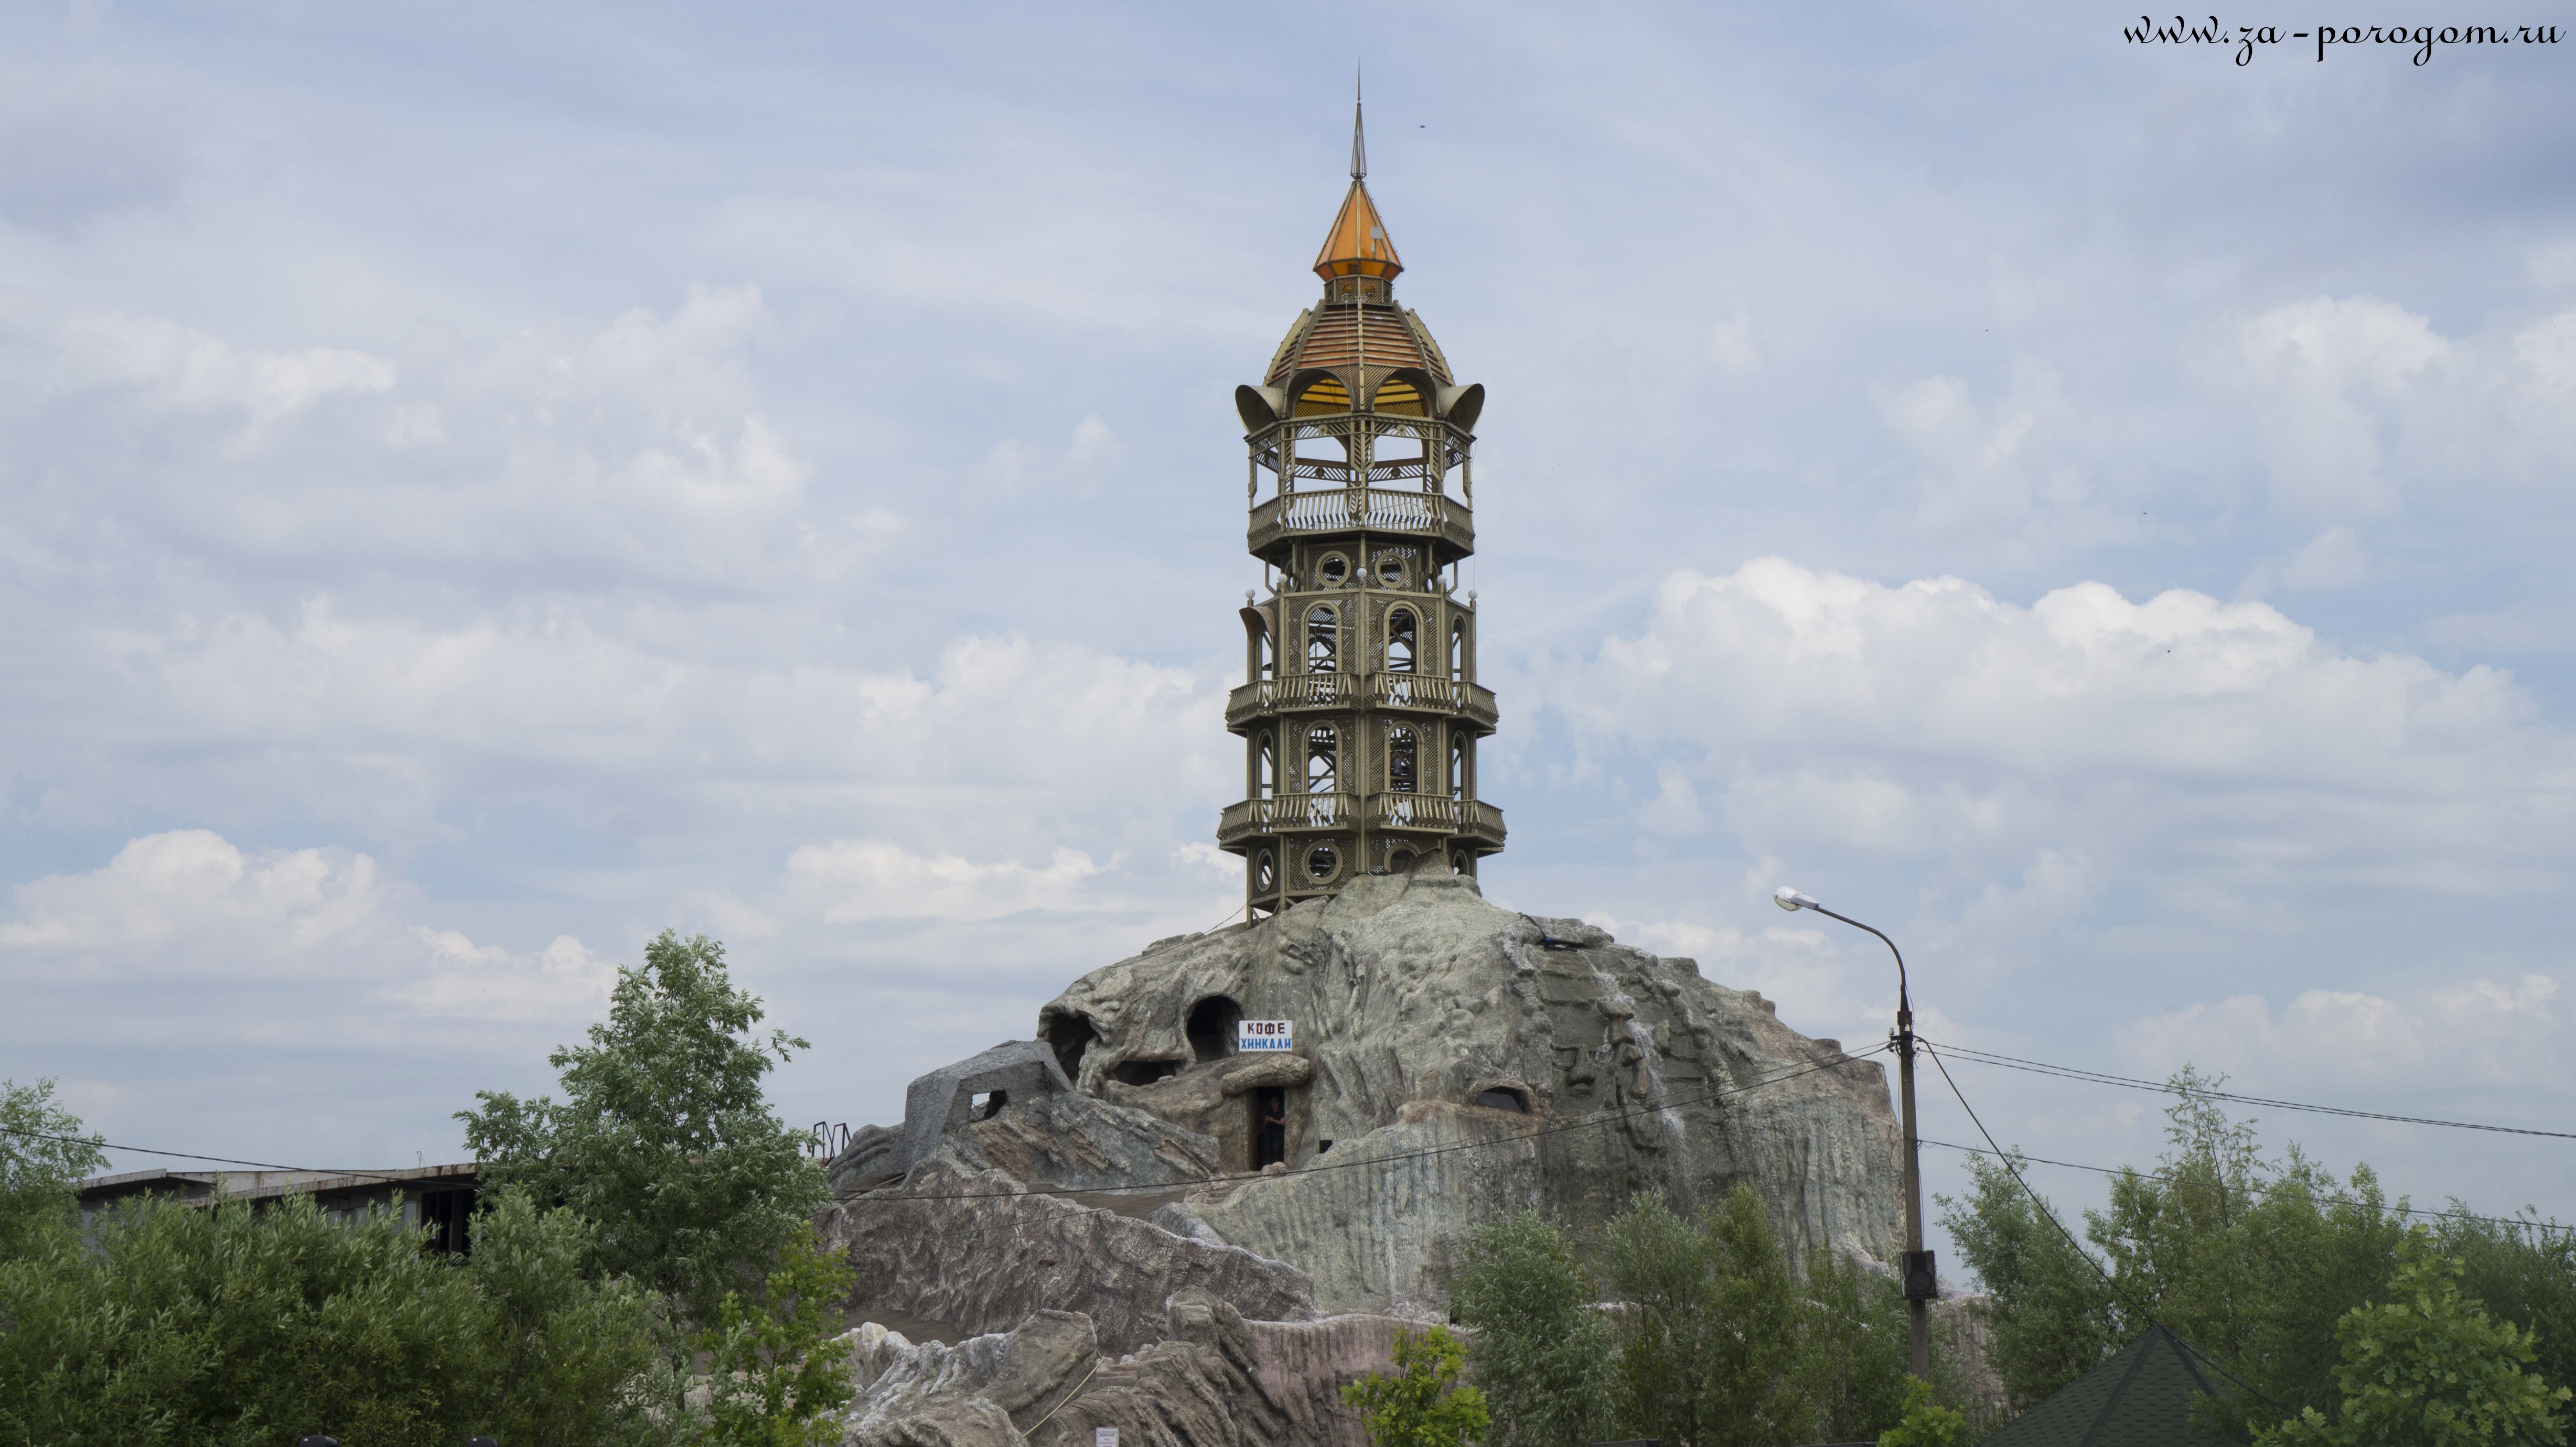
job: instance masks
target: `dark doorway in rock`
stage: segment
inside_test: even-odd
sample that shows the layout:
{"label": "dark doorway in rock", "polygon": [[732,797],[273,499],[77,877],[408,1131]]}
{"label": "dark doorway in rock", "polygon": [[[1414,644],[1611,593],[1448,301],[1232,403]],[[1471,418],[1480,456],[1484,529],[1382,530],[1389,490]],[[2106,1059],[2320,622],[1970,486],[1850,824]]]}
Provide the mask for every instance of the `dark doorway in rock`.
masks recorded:
{"label": "dark doorway in rock", "polygon": [[1479,1092],[1475,1103],[1483,1107],[1520,1113],[1527,1113],[1529,1109],[1526,1097],[1519,1090],[1508,1088],[1495,1088]]}
{"label": "dark doorway in rock", "polygon": [[1194,1060],[1202,1063],[1234,1054],[1237,1043],[1237,1028],[1242,1018],[1242,1009],[1233,999],[1223,996],[1211,996],[1198,1001],[1190,1011],[1186,1024],[1186,1032]]}
{"label": "dark doorway in rock", "polygon": [[970,1115],[973,1120],[987,1120],[996,1116],[1007,1102],[1007,1092],[997,1090],[987,1093],[980,1093],[970,1096]]}
{"label": "dark doorway in rock", "polygon": [[1283,1088],[1269,1087],[1253,1090],[1253,1140],[1252,1169],[1257,1170],[1286,1160],[1285,1092]]}
{"label": "dark doorway in rock", "polygon": [[1056,1016],[1047,1023],[1046,1037],[1067,1080],[1079,1084],[1081,1063],[1088,1049],[1100,1036],[1088,1017],[1068,1014]]}
{"label": "dark doorway in rock", "polygon": [[1112,1079],[1133,1086],[1145,1086],[1177,1074],[1182,1063],[1171,1060],[1128,1060],[1110,1068],[1108,1073]]}

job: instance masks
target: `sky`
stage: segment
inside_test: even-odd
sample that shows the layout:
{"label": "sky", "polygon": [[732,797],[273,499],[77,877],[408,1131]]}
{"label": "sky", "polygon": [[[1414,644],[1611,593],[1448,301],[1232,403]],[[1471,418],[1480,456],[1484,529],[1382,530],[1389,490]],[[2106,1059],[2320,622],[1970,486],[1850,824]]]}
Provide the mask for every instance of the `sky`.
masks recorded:
{"label": "sky", "polygon": [[[2101,5],[1216,7],[90,4],[0,12],[0,1072],[56,1080],[60,1101],[116,1143],[306,1166],[455,1160],[476,1091],[538,1092],[657,932],[708,933],[801,1049],[772,1084],[792,1122],[893,1123],[910,1078],[1010,1037],[1074,977],[1240,909],[1240,864],[1212,844],[1242,771],[1221,703],[1241,673],[1242,439],[1230,402],[1319,289],[1307,267],[1345,189],[1354,63],[1367,75],[1371,188],[1408,266],[1397,291],[1487,398],[1476,449],[1482,668],[1504,711],[1479,777],[1511,828],[1482,885],[1509,908],[1586,920],[1777,1000],[1790,1025],[1861,1048],[1885,1038],[1896,979],[1877,940],[1768,900],[1790,883],[1897,939],[1930,1040],[2157,1080],[2189,1063],[2258,1095],[2547,1130],[2576,1127],[2565,899],[2576,856],[2576,45],[2135,44]],[[2415,1197],[2576,1217],[2576,1142],[2270,1113],[2262,1135]],[[2148,1163],[2162,1147],[2161,1097],[1958,1063],[1956,1084],[1999,1140],[2076,1164]],[[2549,21],[2424,2],[2406,17],[2310,9],[2337,24]],[[1926,1072],[1923,1135],[1977,1139],[1950,1088]],[[2101,1200],[2098,1177],[2040,1166],[2032,1183],[2070,1211]],[[1930,1149],[1929,1189],[1960,1190],[1959,1156]]]}

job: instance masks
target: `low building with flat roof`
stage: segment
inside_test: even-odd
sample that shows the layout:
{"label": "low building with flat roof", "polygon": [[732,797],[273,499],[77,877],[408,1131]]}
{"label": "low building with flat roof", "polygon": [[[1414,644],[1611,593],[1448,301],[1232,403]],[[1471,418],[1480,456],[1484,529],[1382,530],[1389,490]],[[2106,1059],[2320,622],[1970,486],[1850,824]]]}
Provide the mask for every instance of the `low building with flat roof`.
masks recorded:
{"label": "low building with flat roof", "polygon": [[465,1163],[378,1171],[263,1170],[213,1171],[151,1169],[92,1177],[79,1183],[79,1202],[85,1218],[143,1197],[171,1198],[187,1206],[240,1201],[271,1202],[295,1196],[311,1196],[328,1216],[345,1220],[371,1212],[398,1211],[406,1227],[431,1227],[433,1251],[464,1253],[468,1248],[468,1222],[475,1205],[479,1164]]}

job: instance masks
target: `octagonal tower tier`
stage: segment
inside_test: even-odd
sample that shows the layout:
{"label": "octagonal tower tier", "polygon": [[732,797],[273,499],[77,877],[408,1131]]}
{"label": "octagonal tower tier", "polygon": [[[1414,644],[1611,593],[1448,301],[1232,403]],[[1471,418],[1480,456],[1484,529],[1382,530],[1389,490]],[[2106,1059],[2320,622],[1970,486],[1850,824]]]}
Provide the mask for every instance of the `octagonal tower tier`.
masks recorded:
{"label": "octagonal tower tier", "polygon": [[1236,402],[1249,442],[1249,551],[1265,563],[1271,597],[1246,596],[1247,684],[1231,692],[1226,724],[1247,742],[1246,798],[1221,812],[1219,846],[1245,857],[1250,908],[1260,914],[1333,892],[1354,875],[1433,869],[1468,874],[1505,844],[1501,811],[1477,798],[1475,747],[1498,723],[1494,695],[1476,682],[1475,595],[1458,596],[1457,564],[1473,552],[1471,443],[1484,388],[1458,385],[1419,315],[1395,305],[1391,284],[1403,268],[1365,185],[1364,138],[1355,113],[1352,184],[1313,268],[1324,281],[1323,299],[1293,323],[1260,385],[1237,387]]}

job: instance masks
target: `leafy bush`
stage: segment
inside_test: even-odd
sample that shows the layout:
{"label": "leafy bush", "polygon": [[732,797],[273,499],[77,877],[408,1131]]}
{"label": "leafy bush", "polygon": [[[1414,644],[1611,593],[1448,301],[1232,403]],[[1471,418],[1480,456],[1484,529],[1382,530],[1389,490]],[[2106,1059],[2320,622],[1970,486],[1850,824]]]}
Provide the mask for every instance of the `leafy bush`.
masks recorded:
{"label": "leafy bush", "polygon": [[2458,1285],[2464,1263],[2432,1253],[2430,1232],[2418,1232],[2405,1244],[2388,1300],[2352,1308],[2334,1329],[2341,1359],[2335,1371],[2340,1397],[2332,1417],[2312,1406],[2255,1437],[2258,1447],[2498,1447],[2558,1447],[2566,1441],[2566,1419],[2552,1409],[2571,1399],[2568,1387],[2551,1388],[2527,1368],[2538,1358],[2529,1336],[2510,1323],[2496,1321]]}
{"label": "leafy bush", "polygon": [[239,1201],[206,1208],[151,1201],[104,1215],[88,1234],[62,1228],[0,1266],[0,1438],[31,1442],[270,1444],[318,1431],[369,1444],[448,1444],[485,1432],[516,1444],[652,1442],[662,1435],[646,1409],[660,1364],[653,1302],[624,1283],[590,1283],[573,1268],[586,1247],[587,1227],[566,1211],[540,1212],[523,1199],[503,1199],[479,1218],[476,1255],[462,1264],[423,1253],[421,1236],[382,1212],[340,1222],[303,1196],[257,1208]]}
{"label": "leafy bush", "polygon": [[1343,1400],[1361,1409],[1365,1428],[1374,1447],[1454,1447],[1483,1438],[1490,1419],[1480,1390],[1459,1382],[1466,1361],[1463,1347],[1445,1327],[1435,1325],[1426,1332],[1400,1331],[1393,1346],[1394,1375],[1374,1375],[1342,1388]]}

